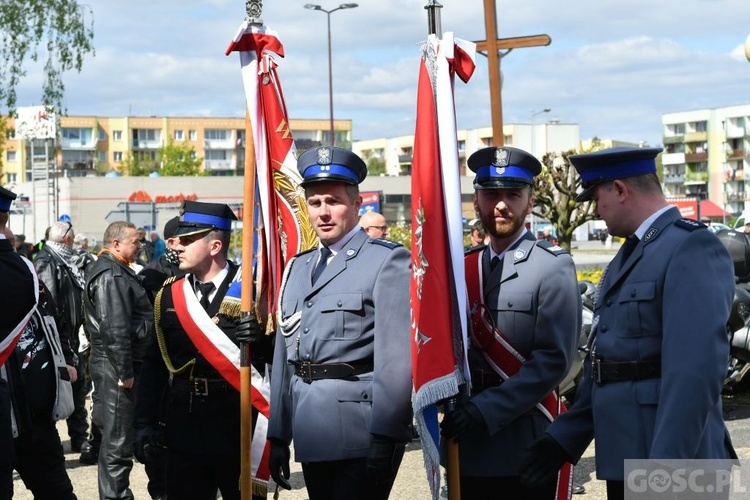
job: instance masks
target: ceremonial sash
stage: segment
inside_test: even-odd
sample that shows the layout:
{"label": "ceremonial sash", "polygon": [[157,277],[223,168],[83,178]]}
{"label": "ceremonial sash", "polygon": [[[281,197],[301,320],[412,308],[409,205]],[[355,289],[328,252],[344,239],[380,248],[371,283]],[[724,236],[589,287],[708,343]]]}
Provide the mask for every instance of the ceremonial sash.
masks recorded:
{"label": "ceremonial sash", "polygon": [[[483,286],[482,251],[477,251],[465,256],[465,272],[470,311],[470,335],[472,343],[477,347],[481,349],[483,357],[502,380],[506,380],[517,373],[525,361],[524,355],[517,351],[493,323],[492,319],[484,304],[483,293]],[[558,415],[567,411],[556,389],[535,406],[551,423]],[[571,498],[573,468],[570,463],[565,463],[558,475],[556,498],[560,500]]]}
{"label": "ceremonial sash", "polygon": [[[171,287],[174,308],[181,325],[191,341],[202,355],[230,385],[240,391],[240,350],[214,322],[200,304],[188,280],[183,278],[174,282]],[[266,439],[270,409],[270,384],[267,377],[262,377],[255,367],[251,367],[251,404],[259,412],[253,432],[252,449],[252,457],[261,457],[260,461],[254,461],[252,472],[253,476],[266,480],[270,477],[270,470],[267,465],[270,451]]]}
{"label": "ceremonial sash", "polygon": [[17,326],[13,328],[9,335],[2,339],[0,339],[0,366],[3,365],[13,351],[18,341],[23,330],[26,326],[30,318],[36,309],[36,304],[38,303],[39,293],[39,281],[34,266],[27,258],[20,257],[27,266],[33,278],[34,286],[35,301],[34,305],[27,313]]}

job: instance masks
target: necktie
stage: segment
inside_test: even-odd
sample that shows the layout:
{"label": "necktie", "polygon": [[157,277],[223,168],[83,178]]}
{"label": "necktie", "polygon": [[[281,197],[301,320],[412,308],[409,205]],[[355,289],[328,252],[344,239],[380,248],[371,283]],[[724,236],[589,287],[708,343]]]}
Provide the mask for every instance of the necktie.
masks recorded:
{"label": "necktie", "polygon": [[499,256],[495,256],[491,259],[490,266],[490,272],[494,271],[497,266],[500,262],[501,258],[500,260]]}
{"label": "necktie", "polygon": [[201,306],[206,310],[208,306],[209,302],[209,294],[213,291],[214,287],[214,283],[209,281],[204,283],[196,282],[196,286],[201,292],[201,297],[199,301]]}
{"label": "necktie", "polygon": [[317,266],[314,271],[312,279],[312,284],[315,284],[317,280],[326,268],[328,259],[332,253],[330,249],[324,246],[320,250],[320,257]]}
{"label": "necktie", "polygon": [[620,263],[621,268],[628,259],[635,247],[639,243],[639,239],[636,235],[632,235],[626,239],[622,246],[621,251],[622,256]]}

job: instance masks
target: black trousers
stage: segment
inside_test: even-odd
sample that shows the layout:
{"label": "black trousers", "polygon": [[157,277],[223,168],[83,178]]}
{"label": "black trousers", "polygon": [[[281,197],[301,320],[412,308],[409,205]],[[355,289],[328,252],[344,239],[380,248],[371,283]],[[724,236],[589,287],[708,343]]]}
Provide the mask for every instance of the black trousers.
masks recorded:
{"label": "black trousers", "polygon": [[68,432],[71,444],[71,448],[75,450],[81,446],[88,436],[88,413],[86,409],[85,402],[89,384],[86,380],[82,363],[80,361],[76,368],[78,377],[76,382],[72,384],[74,404],[74,411],[66,420]]}
{"label": "black trousers", "polygon": [[55,423],[49,416],[32,418],[32,430],[14,440],[15,460],[14,465],[27,489],[32,492],[36,500],[73,500],[77,498],[74,493],[72,484],[66,471],[64,451]]}
{"label": "black trousers", "polygon": [[14,461],[12,430],[10,414],[11,414],[9,386],[6,381],[0,377],[0,451],[0,487],[0,499],[12,498],[13,494],[13,459]]}
{"label": "black trousers", "polygon": [[476,500],[496,500],[501,498],[529,500],[554,500],[556,485],[554,482],[550,485],[537,489],[530,489],[522,485],[517,476],[490,477],[468,476],[460,476],[460,486],[461,498]]}
{"label": "black trousers", "polygon": [[183,452],[168,448],[166,462],[166,489],[167,497],[171,500],[215,500],[219,490],[224,500],[240,500],[240,459],[239,452],[233,452],[221,454],[202,454]]}
{"label": "black trousers", "polygon": [[366,463],[366,458],[333,461],[301,463],[306,486],[310,500],[349,500],[353,499],[370,500],[384,500],[388,499],[394,481],[384,484],[375,485],[367,478]]}

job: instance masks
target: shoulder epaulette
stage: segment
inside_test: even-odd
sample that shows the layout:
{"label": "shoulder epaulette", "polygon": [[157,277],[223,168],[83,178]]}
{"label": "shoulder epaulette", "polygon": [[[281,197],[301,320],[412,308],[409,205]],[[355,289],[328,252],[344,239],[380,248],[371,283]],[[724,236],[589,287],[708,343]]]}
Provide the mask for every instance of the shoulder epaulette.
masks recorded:
{"label": "shoulder epaulette", "polygon": [[480,244],[480,245],[473,246],[465,250],[464,255],[469,255],[473,253],[478,252],[486,248],[488,246],[484,244]]}
{"label": "shoulder epaulette", "polygon": [[371,239],[370,238],[369,243],[384,246],[392,250],[398,247],[403,246],[402,244],[394,241],[383,239],[377,238],[379,239]]}
{"label": "shoulder epaulette", "polygon": [[556,256],[569,253],[565,249],[556,244],[554,244],[546,240],[537,240],[536,243],[537,246],[544,249],[550,253]]}
{"label": "shoulder epaulette", "polygon": [[707,229],[708,226],[699,221],[694,220],[692,219],[683,218],[676,220],[674,224],[678,227],[690,231],[694,231],[698,229]]}

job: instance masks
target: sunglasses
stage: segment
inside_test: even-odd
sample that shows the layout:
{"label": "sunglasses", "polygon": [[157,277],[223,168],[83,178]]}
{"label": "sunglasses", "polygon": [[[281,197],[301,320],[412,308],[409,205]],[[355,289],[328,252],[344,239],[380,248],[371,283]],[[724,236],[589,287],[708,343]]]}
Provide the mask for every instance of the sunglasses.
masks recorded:
{"label": "sunglasses", "polygon": [[71,231],[72,229],[72,223],[68,221],[63,221],[67,224],[67,228],[66,231],[63,236],[64,239]]}
{"label": "sunglasses", "polygon": [[374,228],[384,232],[387,231],[388,227],[389,226],[385,225],[383,226],[367,226],[366,229],[368,230]]}

